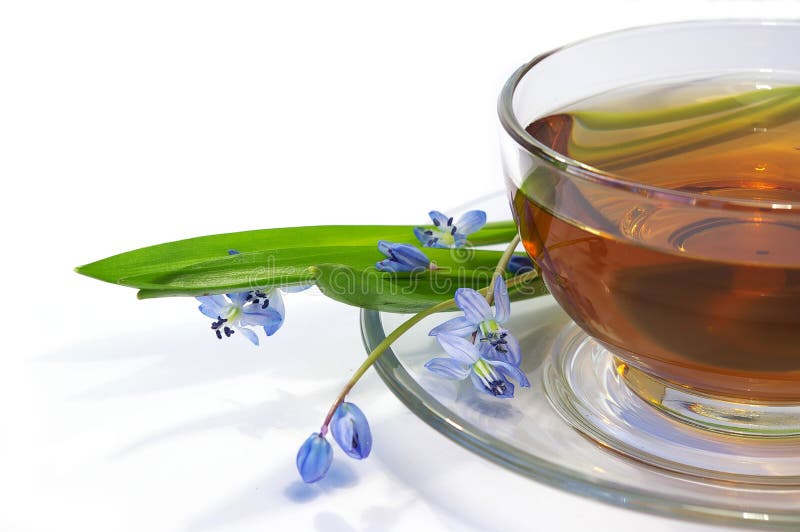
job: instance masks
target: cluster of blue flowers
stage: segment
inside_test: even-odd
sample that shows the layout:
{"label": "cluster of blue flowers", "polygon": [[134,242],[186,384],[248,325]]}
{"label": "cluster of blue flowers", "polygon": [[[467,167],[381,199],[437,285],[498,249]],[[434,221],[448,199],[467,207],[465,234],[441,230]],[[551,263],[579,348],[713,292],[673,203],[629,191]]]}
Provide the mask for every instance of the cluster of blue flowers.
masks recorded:
{"label": "cluster of blue flowers", "polygon": [[[508,398],[514,396],[514,379],[522,388],[531,385],[520,367],[521,356],[519,342],[504,326],[510,315],[510,302],[505,281],[499,276],[494,285],[494,312],[483,295],[473,289],[461,288],[455,292],[455,301],[464,314],[435,327],[429,334],[435,336],[448,356],[434,358],[424,366],[433,372],[448,379],[462,380],[470,377],[476,389],[495,397]],[[223,295],[198,296],[200,312],[212,320],[211,329],[219,340],[239,333],[256,345],[260,344],[258,336],[252,328],[261,327],[269,337],[283,325],[285,310],[280,290],[274,288],[267,290],[253,290]],[[372,449],[372,434],[365,415],[355,404],[342,401],[328,417],[319,432],[312,433],[301,446],[296,457],[297,468],[304,482],[312,483],[324,478],[332,463],[333,449],[326,437],[329,430],[343,452],[354,459],[365,459]],[[465,246],[469,235],[485,226],[486,214],[482,211],[471,211],[464,214],[457,222],[438,211],[430,211],[433,228],[415,227],[414,233],[424,247],[457,248]],[[438,269],[416,245],[378,241],[378,249],[386,258],[376,263],[376,269],[386,272],[416,272]],[[533,266],[529,258],[514,255],[508,265],[508,272],[519,274],[531,270]],[[239,253],[234,250],[229,250],[231,256]]]}
{"label": "cluster of blue flowers", "polygon": [[455,302],[465,315],[451,319],[432,329],[429,334],[436,337],[441,346],[449,356],[435,358],[426,363],[425,368],[447,379],[461,380],[470,377],[473,384],[479,391],[501,398],[509,398],[514,396],[514,385],[510,379],[516,380],[521,387],[529,387],[530,383],[520,368],[521,353],[518,341],[503,325],[510,317],[510,302],[506,285],[502,277],[498,276],[494,285],[495,312],[494,313],[483,295],[473,289],[459,288],[455,294]]}
{"label": "cluster of blue flowers", "polygon": [[[466,246],[468,242],[467,238],[472,233],[482,228],[486,223],[486,212],[478,210],[474,210],[466,213],[454,224],[453,219],[438,211],[431,211],[429,215],[434,225],[430,228],[416,227],[413,232],[424,247],[447,248],[458,248]],[[409,244],[379,241],[378,248],[387,258],[376,263],[376,268],[381,271],[390,272],[417,272],[436,269],[436,265],[418,248]]]}

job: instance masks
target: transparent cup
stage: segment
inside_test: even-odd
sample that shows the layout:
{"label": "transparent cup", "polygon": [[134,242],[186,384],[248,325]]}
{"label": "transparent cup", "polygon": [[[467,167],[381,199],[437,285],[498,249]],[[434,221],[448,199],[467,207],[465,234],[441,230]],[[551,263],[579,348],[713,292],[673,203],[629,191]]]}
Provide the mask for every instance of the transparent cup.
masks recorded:
{"label": "transparent cup", "polygon": [[[548,393],[563,417],[591,436],[623,452],[650,462],[680,463],[679,449],[659,450],[654,460],[650,450],[636,449],[636,431],[661,430],[637,425],[637,409],[658,409],[668,417],[692,427],[697,445],[706,445],[717,437],[777,439],[800,435],[800,192],[779,190],[758,195],[677,190],[634,180],[571,158],[533,136],[525,127],[573,103],[612,89],[662,80],[691,79],[732,73],[751,74],[769,88],[769,79],[800,79],[800,56],[791,52],[800,38],[800,25],[793,22],[737,21],[702,21],[637,28],[592,38],[540,55],[515,72],[500,94],[499,113],[504,132],[500,146],[510,202],[526,249],[537,264],[552,295],[574,322],[554,349]],[[800,104],[792,95],[775,113],[794,113]],[[623,384],[614,394],[633,394],[639,401],[614,396],[608,389],[609,378]],[[602,413],[592,405],[607,405]]]}

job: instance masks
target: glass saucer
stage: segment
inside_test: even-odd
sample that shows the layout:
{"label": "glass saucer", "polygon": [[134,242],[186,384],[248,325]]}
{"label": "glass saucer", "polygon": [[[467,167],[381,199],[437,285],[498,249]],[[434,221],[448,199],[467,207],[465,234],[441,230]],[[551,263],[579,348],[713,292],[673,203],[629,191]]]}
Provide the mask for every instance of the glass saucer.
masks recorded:
{"label": "glass saucer", "polygon": [[[424,368],[424,362],[441,353],[436,341],[426,334],[432,327],[446,319],[446,315],[433,316],[422,322],[398,340],[376,363],[376,370],[393,393],[417,416],[450,439],[485,458],[533,479],[575,493],[621,506],[674,517],[752,527],[796,529],[800,526],[800,485],[793,482],[766,484],[748,482],[745,477],[704,475],[702,456],[698,455],[698,468],[689,473],[651,466],[612,451],[609,447],[586,437],[570,426],[551,404],[545,392],[546,382],[554,402],[559,403],[552,373],[563,367],[564,357],[556,356],[565,341],[574,341],[575,327],[550,296],[513,304],[509,327],[519,338],[523,352],[522,368],[531,379],[531,389],[519,389],[514,400],[497,399],[477,392],[468,381],[454,382],[439,378]],[[362,314],[362,335],[368,352],[408,316],[364,310]],[[614,371],[613,359],[603,359],[602,352],[587,344],[584,357],[576,357],[576,371],[597,371],[601,375]],[[601,415],[608,405],[593,405],[594,411]],[[762,465],[769,468],[768,459]]]}

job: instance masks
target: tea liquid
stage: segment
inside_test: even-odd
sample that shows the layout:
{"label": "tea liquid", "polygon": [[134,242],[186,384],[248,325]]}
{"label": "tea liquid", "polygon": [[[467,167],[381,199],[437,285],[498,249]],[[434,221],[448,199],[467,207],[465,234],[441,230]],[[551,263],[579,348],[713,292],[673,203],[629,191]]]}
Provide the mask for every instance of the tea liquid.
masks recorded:
{"label": "tea liquid", "polygon": [[[536,194],[538,177],[533,173],[516,191],[512,200],[526,249],[537,259],[550,290],[572,318],[630,365],[695,390],[755,402],[800,402],[800,212],[796,222],[764,222],[757,214],[699,217],[687,209],[677,215],[656,201],[621,203],[614,192],[588,194],[578,186],[561,183],[550,192],[553,205],[547,206]],[[720,77],[623,89],[590,98],[530,124],[526,130],[541,142],[570,157],[630,181],[712,197],[760,200],[782,205],[800,201],[800,88],[757,74]],[[562,218],[555,204],[581,211],[592,223],[582,224]]]}

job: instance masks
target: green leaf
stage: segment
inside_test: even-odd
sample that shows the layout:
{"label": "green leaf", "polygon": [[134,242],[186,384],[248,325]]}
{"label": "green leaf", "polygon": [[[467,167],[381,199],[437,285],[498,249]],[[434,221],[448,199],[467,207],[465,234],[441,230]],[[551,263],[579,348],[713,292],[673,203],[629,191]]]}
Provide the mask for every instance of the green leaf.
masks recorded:
{"label": "green leaf", "polygon": [[[315,226],[258,230],[198,237],[151,246],[119,254],[76,268],[78,273],[103,281],[137,287],[129,281],[141,276],[173,273],[192,266],[224,257],[229,249],[235,249],[243,254],[255,252],[269,252],[279,257],[283,249],[354,246],[372,246],[377,253],[377,240],[416,243],[413,231],[414,226]],[[470,244],[477,246],[509,242],[516,234],[516,227],[512,221],[487,224],[484,228],[470,236]]]}
{"label": "green leaf", "polygon": [[[268,287],[304,284],[316,284],[324,294],[336,300],[359,307],[402,312],[415,312],[452,297],[458,287],[482,288],[487,286],[502,252],[470,249],[425,249],[426,254],[437,266],[436,270],[412,273],[381,272],[375,268],[375,263],[383,257],[374,245],[282,249],[226,256],[168,273],[149,273],[121,280],[121,284],[140,288],[139,298],[178,296],[191,296],[242,291]],[[537,291],[536,295],[541,295],[543,289]]]}
{"label": "green leaf", "polygon": [[[316,284],[325,295],[338,301],[365,308],[401,312],[416,312],[453,297],[454,291],[461,286],[479,289],[487,286],[502,252],[470,248],[454,249],[425,248],[425,254],[438,266],[435,270],[413,273],[379,272],[374,264],[385,257],[377,249],[377,240],[414,242],[413,226],[324,226],[264,230],[196,238],[144,248],[115,256],[78,268],[78,272],[103,280],[139,289],[139,298],[206,295],[280,286]],[[517,232],[512,221],[488,225],[469,239],[474,246],[509,242]],[[530,297],[547,293],[539,279],[512,291],[512,298]],[[240,254],[228,255],[228,249],[236,249]]]}

